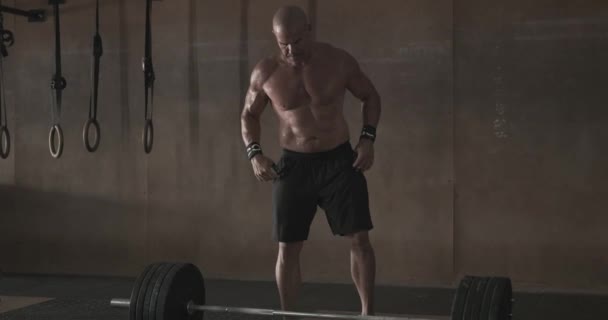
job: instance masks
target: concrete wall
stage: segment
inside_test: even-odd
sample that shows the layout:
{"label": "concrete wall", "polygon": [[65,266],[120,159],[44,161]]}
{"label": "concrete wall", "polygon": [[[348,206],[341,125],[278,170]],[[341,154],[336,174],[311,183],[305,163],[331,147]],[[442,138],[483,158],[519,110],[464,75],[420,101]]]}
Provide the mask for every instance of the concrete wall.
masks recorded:
{"label": "concrete wall", "polygon": [[[348,50],[357,58],[382,95],[383,107],[375,166],[367,175],[375,227],[372,237],[378,260],[378,284],[454,284],[463,273],[511,275],[517,286],[595,290],[608,289],[606,218],[606,162],[605,139],[607,64],[600,58],[608,45],[608,4],[596,0],[574,7],[566,2],[518,1],[505,4],[471,0],[388,0],[378,1],[180,0],[153,2],[153,55],[157,79],[154,103],[155,144],[151,155],[144,154],[140,140],[143,123],[143,77],[140,64],[143,53],[144,1],[103,0],[101,18],[104,49],[99,116],[103,136],[99,151],[89,155],[81,144],[81,130],[88,113],[94,0],[70,1],[62,7],[62,41],[64,74],[68,81],[62,117],[66,143],[62,159],[51,159],[46,145],[50,118],[49,80],[53,71],[53,19],[37,25],[8,15],[4,24],[18,38],[6,61],[7,100],[15,147],[10,159],[0,162],[0,237],[0,268],[13,272],[136,275],[149,261],[184,260],[196,262],[209,278],[272,279],[277,244],[271,241],[270,185],[255,181],[240,139],[239,115],[250,72],[257,60],[276,50],[270,27],[271,15],[286,2],[302,6],[314,20],[316,37]],[[303,253],[303,273],[306,281],[349,282],[348,241],[332,236],[320,209]],[[263,145],[268,155],[278,157],[276,118],[269,109],[263,116]],[[345,104],[354,144],[361,126],[360,106],[350,95]],[[23,8],[45,7],[46,0],[5,2]]]}
{"label": "concrete wall", "polygon": [[576,4],[566,1],[486,1],[466,0],[456,2],[455,72],[456,96],[455,141],[456,203],[455,245],[457,272],[482,272],[486,270],[509,274],[523,283],[541,287],[551,286],[605,288],[608,283],[608,235],[606,231],[608,200],[605,182],[608,177],[608,152],[606,148],[608,111],[607,107],[608,62],[601,57],[608,49],[608,3],[601,1],[587,1]]}

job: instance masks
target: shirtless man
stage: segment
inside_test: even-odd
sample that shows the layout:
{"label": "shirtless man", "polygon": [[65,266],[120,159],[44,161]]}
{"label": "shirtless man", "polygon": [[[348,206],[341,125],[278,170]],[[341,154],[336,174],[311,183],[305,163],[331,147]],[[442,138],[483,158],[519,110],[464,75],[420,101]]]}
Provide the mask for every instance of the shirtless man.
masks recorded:
{"label": "shirtless man", "polygon": [[[309,22],[305,13],[298,7],[288,6],[279,9],[273,17],[273,31],[281,52],[261,60],[254,68],[241,117],[242,137],[256,177],[261,181],[273,181],[273,205],[274,237],[279,243],[275,274],[282,308],[292,311],[301,279],[299,256],[318,206],[325,210],[332,233],[350,238],[351,274],[360,298],[363,315],[373,315],[375,270],[375,255],[367,234],[373,227],[370,215],[366,180],[363,173],[373,165],[375,132],[380,116],[380,98],[373,84],[360,69],[358,63],[349,53],[328,44],[313,41]],[[283,149],[282,157],[277,164],[263,154],[260,144],[260,117],[269,101],[278,116],[280,123],[280,144]],[[348,126],[343,114],[344,97],[347,90],[362,102],[363,129],[356,148],[351,148]]]}

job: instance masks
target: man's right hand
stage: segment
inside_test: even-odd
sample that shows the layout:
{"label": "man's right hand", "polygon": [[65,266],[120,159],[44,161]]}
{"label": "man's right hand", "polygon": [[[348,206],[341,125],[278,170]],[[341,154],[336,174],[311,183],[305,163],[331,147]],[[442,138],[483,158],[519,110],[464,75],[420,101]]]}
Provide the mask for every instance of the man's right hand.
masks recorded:
{"label": "man's right hand", "polygon": [[279,177],[277,172],[274,169],[274,162],[270,159],[262,154],[258,154],[251,159],[252,166],[254,171],[254,174],[259,181],[268,181],[276,179]]}

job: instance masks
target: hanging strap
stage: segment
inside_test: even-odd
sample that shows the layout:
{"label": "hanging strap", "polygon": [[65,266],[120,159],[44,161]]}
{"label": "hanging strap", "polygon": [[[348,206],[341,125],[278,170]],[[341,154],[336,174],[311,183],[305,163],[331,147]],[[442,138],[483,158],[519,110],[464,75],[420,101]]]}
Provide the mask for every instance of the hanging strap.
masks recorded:
{"label": "hanging strap", "polygon": [[6,103],[5,91],[4,72],[3,61],[4,63],[4,57],[0,56],[0,127],[6,127],[7,125]]}
{"label": "hanging strap", "polygon": [[[90,152],[95,152],[98,148],[101,137],[100,128],[99,124],[97,120],[98,98],[99,75],[100,69],[100,62],[103,51],[102,39],[99,33],[99,0],[96,0],[95,34],[93,40],[93,60],[92,85],[90,97],[89,112],[89,117],[83,128],[83,141],[86,149]],[[93,126],[95,131],[95,138],[91,144],[90,135],[90,127]]]}
{"label": "hanging strap", "polygon": [[[6,55],[6,48],[3,41],[0,45],[2,46],[2,52],[0,55],[0,158],[5,159],[9,156],[11,144],[10,143],[10,134],[7,123],[6,104],[4,73],[3,62]],[[0,11],[0,34],[4,34],[3,17],[2,13]]]}
{"label": "hanging strap", "polygon": [[[4,59],[6,56],[4,53],[6,49],[4,45],[3,41],[0,41],[0,46],[2,46],[2,52],[3,52],[0,56],[0,127],[5,127],[7,124],[6,110],[5,95],[4,89],[3,66],[2,64]],[[3,15],[0,11],[0,34],[4,33]],[[0,5],[2,4],[0,0]]]}
{"label": "hanging strap", "polygon": [[[8,56],[8,52],[7,47],[13,46],[14,42],[14,37],[11,31],[7,30],[4,29],[3,22],[3,16],[1,10],[0,13],[0,54],[3,58]],[[1,7],[2,3],[0,0],[0,5]]]}
{"label": "hanging strap", "polygon": [[96,30],[93,41],[93,84],[90,102],[89,114],[89,118],[96,119],[97,114],[98,98],[98,90],[99,78],[100,62],[103,51],[102,39],[99,33],[99,0],[96,0]]}
{"label": "hanging strap", "polygon": [[[55,158],[59,158],[61,156],[63,149],[63,134],[59,122],[61,116],[62,102],[62,91],[66,88],[67,83],[61,72],[61,65],[60,26],[59,4],[62,0],[51,0],[54,9],[55,33],[55,73],[52,78],[51,83],[51,89],[53,94],[52,103],[52,126],[49,135],[49,147],[51,155]],[[55,144],[55,137],[57,137],[57,144]]]}
{"label": "hanging strap", "polygon": [[154,86],[155,77],[152,60],[152,51],[151,44],[152,40],[151,29],[151,23],[150,19],[151,13],[152,0],[146,0],[146,15],[144,56],[142,60],[142,65],[144,74],[145,94],[145,114],[144,118],[145,122],[143,137],[144,150],[147,154],[151,152],[154,139],[152,119],[153,113],[153,108]]}

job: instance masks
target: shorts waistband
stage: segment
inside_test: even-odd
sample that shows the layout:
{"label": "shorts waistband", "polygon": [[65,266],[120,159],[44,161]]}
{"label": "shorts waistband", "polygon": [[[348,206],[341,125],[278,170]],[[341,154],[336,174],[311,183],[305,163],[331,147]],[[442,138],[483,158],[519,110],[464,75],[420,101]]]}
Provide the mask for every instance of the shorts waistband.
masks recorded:
{"label": "shorts waistband", "polygon": [[307,152],[299,152],[286,149],[282,149],[283,156],[291,158],[312,159],[321,159],[332,158],[347,154],[350,155],[353,151],[351,145],[349,141],[345,142],[332,149],[326,151],[306,153]]}

